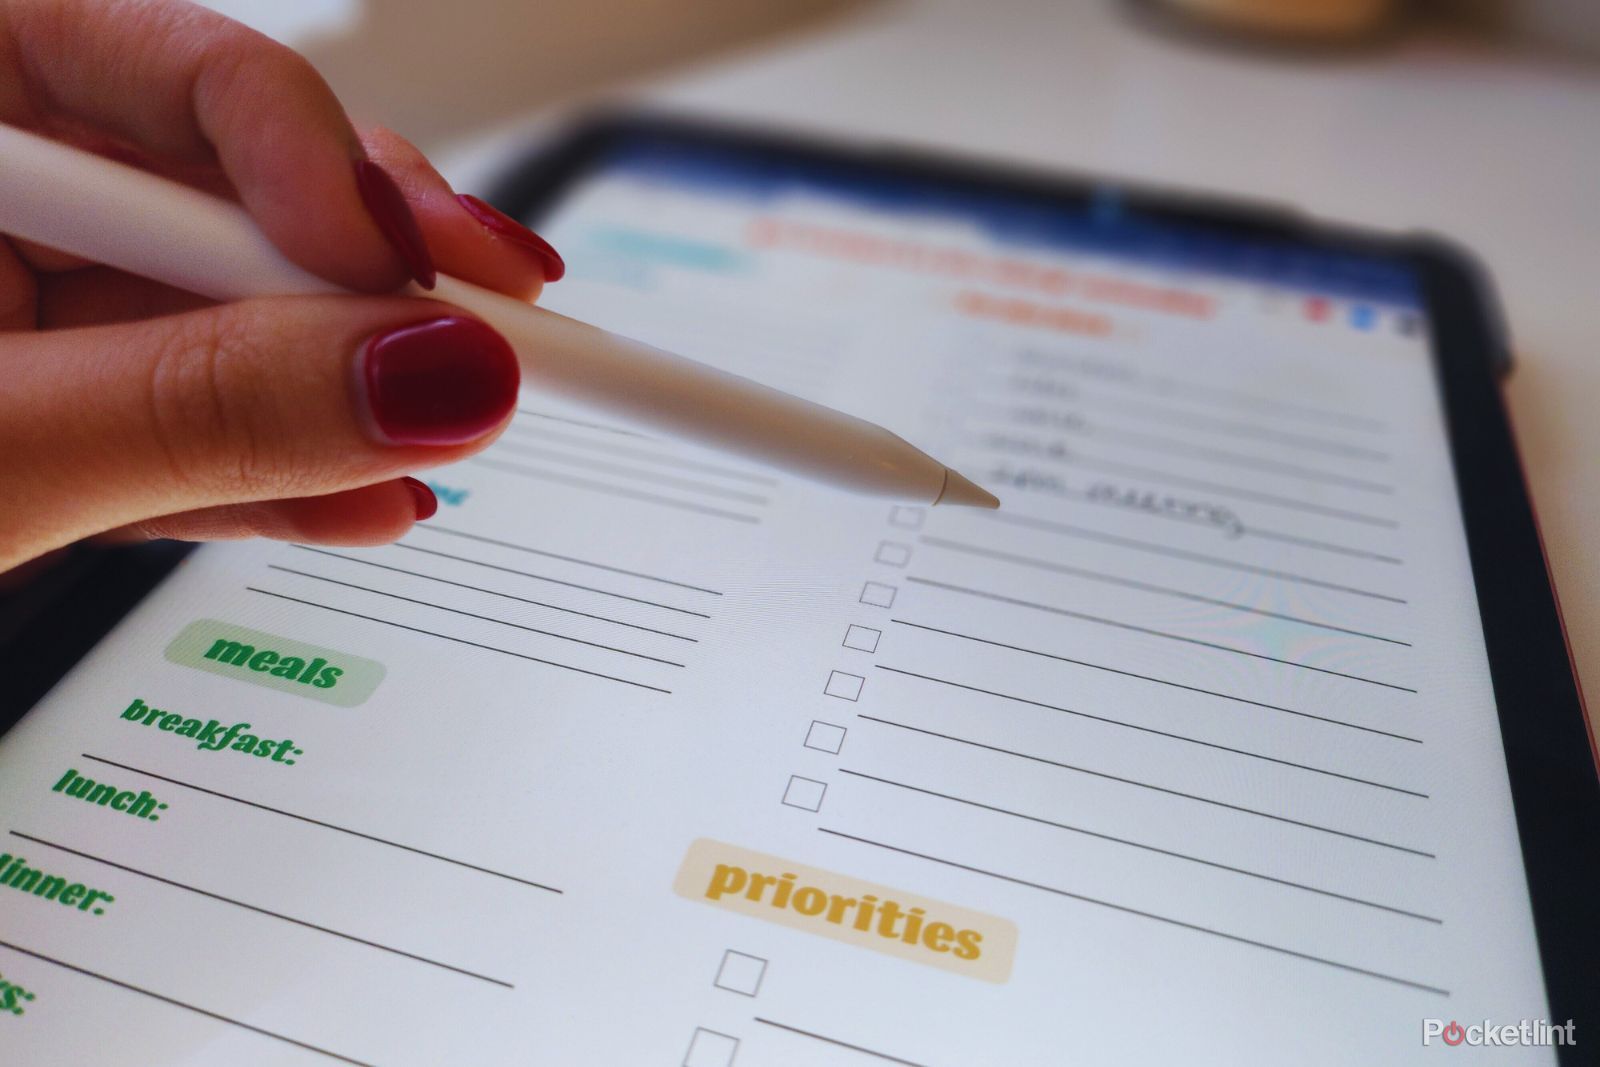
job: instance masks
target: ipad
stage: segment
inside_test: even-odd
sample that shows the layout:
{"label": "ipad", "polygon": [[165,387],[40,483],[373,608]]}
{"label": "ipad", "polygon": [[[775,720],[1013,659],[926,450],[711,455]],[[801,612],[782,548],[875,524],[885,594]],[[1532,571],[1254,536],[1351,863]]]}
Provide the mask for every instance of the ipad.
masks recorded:
{"label": "ipad", "polygon": [[[660,118],[618,118],[585,125],[510,175],[495,199],[562,249],[571,273],[542,296],[546,306],[884,424],[999,494],[997,513],[849,496],[526,391],[505,435],[478,458],[425,473],[442,507],[396,544],[369,550],[255,542],[197,548],[147,593],[0,740],[0,1042],[7,1063],[775,1066],[1353,1063],[1592,1063],[1598,954],[1596,763],[1497,385],[1507,359],[1488,288],[1468,259],[1436,239],[1366,234],[1282,212],[867,146],[817,143]],[[95,629],[94,614],[140,583],[100,567],[12,646],[22,678]]]}

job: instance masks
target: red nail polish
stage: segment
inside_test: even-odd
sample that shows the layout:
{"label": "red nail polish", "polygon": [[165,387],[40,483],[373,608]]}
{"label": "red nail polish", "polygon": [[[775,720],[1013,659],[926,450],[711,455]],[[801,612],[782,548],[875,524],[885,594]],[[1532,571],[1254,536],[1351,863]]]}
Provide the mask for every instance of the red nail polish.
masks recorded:
{"label": "red nail polish", "polygon": [[452,316],[418,322],[374,335],[365,343],[358,361],[358,372],[375,435],[389,443],[412,445],[454,445],[471,441],[499,425],[514,408],[521,374],[512,348],[498,333],[478,320]]}
{"label": "red nail polish", "polygon": [[436,272],[431,255],[416,219],[399,188],[390,175],[377,163],[363,159],[355,162],[355,174],[359,193],[369,213],[386,239],[398,253],[419,285],[431,291],[436,281]]}
{"label": "red nail polish", "polygon": [[486,202],[471,195],[457,195],[457,202],[483,226],[497,236],[505,239],[532,253],[541,265],[546,283],[560,280],[565,274],[564,260],[550,244],[531,230]]}
{"label": "red nail polish", "polygon": [[438,504],[437,498],[431,488],[421,481],[412,477],[405,477],[401,480],[411,492],[414,498],[415,515],[417,522],[430,518],[437,512]]}

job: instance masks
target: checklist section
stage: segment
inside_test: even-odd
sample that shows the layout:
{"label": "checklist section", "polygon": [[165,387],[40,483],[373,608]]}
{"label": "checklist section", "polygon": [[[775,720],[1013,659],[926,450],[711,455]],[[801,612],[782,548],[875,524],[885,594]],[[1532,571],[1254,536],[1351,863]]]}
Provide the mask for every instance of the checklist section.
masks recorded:
{"label": "checklist section", "polygon": [[758,995],[768,962],[763,958],[729,949],[725,952],[713,983],[716,988],[753,998]]}
{"label": "checklist section", "polygon": [[915,506],[896,505],[891,509],[889,517],[889,524],[900,529],[917,530],[922,528],[926,514],[926,508]]}
{"label": "checklist section", "polygon": [[785,805],[813,812],[819,811],[822,805],[827,786],[824,782],[801,776],[795,775],[790,778],[781,802]]}
{"label": "checklist section", "polygon": [[858,701],[866,678],[862,676],[836,670],[831,672],[824,690],[826,695],[853,702]]}
{"label": "checklist section", "polygon": [[813,720],[808,729],[804,743],[807,748],[836,755],[840,753],[847,733],[847,728],[839,725],[818,720]]}
{"label": "checklist section", "polygon": [[874,628],[853,624],[848,626],[842,643],[843,647],[870,653],[875,653],[882,635],[882,631]]}

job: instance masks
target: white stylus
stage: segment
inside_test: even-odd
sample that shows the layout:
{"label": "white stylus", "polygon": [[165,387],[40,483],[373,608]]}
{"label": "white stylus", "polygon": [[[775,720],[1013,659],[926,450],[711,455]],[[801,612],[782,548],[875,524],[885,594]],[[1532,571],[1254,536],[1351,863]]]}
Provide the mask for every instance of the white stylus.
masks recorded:
{"label": "white stylus", "polygon": [[[484,319],[516,349],[526,382],[537,389],[602,409],[657,430],[718,448],[832,485],[868,494],[924,503],[998,507],[996,497],[880,426],[448,276],[440,275],[432,292],[413,286],[405,292],[454,304]],[[0,231],[218,300],[343,291],[298,267],[281,255],[239,206],[169,180],[0,123]]]}

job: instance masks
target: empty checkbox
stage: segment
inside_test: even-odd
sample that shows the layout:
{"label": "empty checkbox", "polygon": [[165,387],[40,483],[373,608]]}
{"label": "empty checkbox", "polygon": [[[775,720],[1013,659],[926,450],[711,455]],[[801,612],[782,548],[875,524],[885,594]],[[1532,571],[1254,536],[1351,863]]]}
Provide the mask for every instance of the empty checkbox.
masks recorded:
{"label": "empty checkbox", "polygon": [[897,505],[891,509],[889,520],[890,525],[906,529],[918,529],[922,527],[925,516],[925,508]]}
{"label": "empty checkbox", "polygon": [[879,545],[874,557],[876,562],[898,567],[906,567],[911,557],[912,550],[910,545],[898,542],[884,541]]}
{"label": "empty checkbox", "polygon": [[882,583],[869,581],[864,585],[860,598],[860,602],[868,605],[888,608],[892,606],[897,592],[896,587]]}
{"label": "empty checkbox", "polygon": [[848,626],[842,645],[845,647],[874,654],[882,634],[881,630],[852,624]]}
{"label": "empty checkbox", "polygon": [[804,743],[805,747],[837,755],[841,750],[847,731],[845,727],[821,721],[813,720],[809,728]]}
{"label": "empty checkbox", "polygon": [[858,700],[865,681],[864,677],[836,670],[831,672],[824,691],[827,695],[850,701]]}
{"label": "empty checkbox", "polygon": [[826,791],[826,783],[799,776],[791,776],[782,801],[786,805],[813,812],[819,811]]}
{"label": "empty checkbox", "polygon": [[714,982],[715,987],[752,997],[757,995],[768,960],[731,950],[726,951]]}
{"label": "empty checkbox", "polygon": [[737,1038],[701,1027],[696,1028],[682,1067],[732,1067],[739,1043]]}

